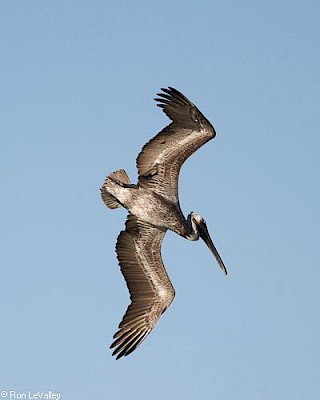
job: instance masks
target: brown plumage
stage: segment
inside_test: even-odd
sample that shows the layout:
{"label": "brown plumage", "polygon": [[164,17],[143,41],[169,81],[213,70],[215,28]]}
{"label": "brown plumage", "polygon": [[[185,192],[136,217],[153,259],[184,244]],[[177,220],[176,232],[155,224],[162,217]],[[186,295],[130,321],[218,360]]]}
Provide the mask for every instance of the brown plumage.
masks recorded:
{"label": "brown plumage", "polygon": [[137,164],[140,187],[148,188],[174,202],[178,202],[178,178],[181,166],[188,157],[208,141],[215,137],[216,133],[212,125],[197,108],[197,107],[182,94],[174,88],[169,87],[169,89],[162,89],[164,93],[159,93],[160,98],[156,98],[157,104],[173,122],[165,128],[146,144],[143,147],[137,159]]}
{"label": "brown plumage", "polygon": [[173,300],[175,292],[164,267],[161,256],[161,246],[166,230],[169,229],[190,240],[203,239],[215,257],[222,270],[226,273],[226,269],[211,239],[204,219],[198,214],[190,213],[187,219],[183,216],[179,203],[178,192],[178,179],[181,166],[188,157],[205,143],[215,137],[215,129],[191,101],[174,88],[168,87],[155,99],[172,122],[145,145],[137,157],[138,185],[131,184],[125,170],[119,170],[109,175],[105,180],[101,189],[101,197],[105,204],[112,209],[123,206],[129,211],[125,228],[118,237],[116,248],[119,264],[129,290],[131,302],[116,332],[111,348],[115,348],[113,355],[117,355],[117,359],[133,352],[152,330],[160,317]]}
{"label": "brown plumage", "polygon": [[118,238],[116,249],[122,274],[125,278],[130,294],[131,304],[128,308],[119,326],[119,330],[114,336],[115,340],[111,346],[111,348],[117,347],[113,354],[119,353],[117,358],[131,353],[152,330],[160,316],[170,304],[174,297],[174,289],[168,277],[161,259],[160,248],[165,232],[149,224],[145,224],[129,213],[126,223],[126,230],[121,232]]}

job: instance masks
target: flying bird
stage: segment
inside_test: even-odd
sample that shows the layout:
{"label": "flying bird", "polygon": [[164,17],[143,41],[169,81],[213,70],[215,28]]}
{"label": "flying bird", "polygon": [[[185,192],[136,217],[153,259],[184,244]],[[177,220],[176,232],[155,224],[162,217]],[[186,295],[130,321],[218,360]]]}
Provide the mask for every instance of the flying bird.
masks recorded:
{"label": "flying bird", "polygon": [[129,289],[131,302],[114,336],[114,340],[110,348],[114,349],[113,354],[118,359],[131,353],[136,349],[152,330],[161,316],[174,299],[175,292],[165,269],[161,256],[161,245],[165,234],[168,229],[189,240],[194,241],[200,238],[204,241],[216,259],[219,266],[226,275],[227,270],[217,250],[212,241],[205,221],[199,214],[192,212],[185,218],[180,207],[178,193],[178,179],[181,166],[188,157],[216,135],[215,129],[195,105],[176,89],[170,87],[162,89],[155,100],[172,122],[147,143],[143,147],[136,161],[138,172],[138,184],[132,184],[123,168],[112,173],[104,180],[101,190],[101,197],[106,206],[112,209],[123,207],[129,210],[124,230],[120,232],[116,245],[116,250],[120,268]]}

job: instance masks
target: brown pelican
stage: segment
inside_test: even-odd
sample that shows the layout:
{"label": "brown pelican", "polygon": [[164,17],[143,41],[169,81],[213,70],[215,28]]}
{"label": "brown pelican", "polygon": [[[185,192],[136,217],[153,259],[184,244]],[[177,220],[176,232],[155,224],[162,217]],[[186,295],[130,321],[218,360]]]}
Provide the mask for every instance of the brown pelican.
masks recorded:
{"label": "brown pelican", "polygon": [[145,144],[137,158],[138,184],[131,184],[126,172],[122,169],[112,173],[105,180],[101,189],[101,197],[107,207],[114,209],[122,206],[128,210],[125,230],[120,232],[117,240],[116,249],[119,264],[129,290],[131,302],[114,336],[114,341],[110,348],[115,348],[112,355],[117,355],[117,359],[133,352],[153,329],[161,315],[173,300],[175,292],[164,267],[161,256],[161,243],[168,228],[185,238],[193,241],[202,238],[216,259],[218,264],[226,275],[227,271],[210,237],[205,220],[198,214],[191,212],[186,219],[180,209],[178,194],[178,179],[181,166],[190,155],[216,135],[214,128],[194,104],[176,89],[170,87],[157,95],[160,97],[155,99],[172,122],[152,139]]}

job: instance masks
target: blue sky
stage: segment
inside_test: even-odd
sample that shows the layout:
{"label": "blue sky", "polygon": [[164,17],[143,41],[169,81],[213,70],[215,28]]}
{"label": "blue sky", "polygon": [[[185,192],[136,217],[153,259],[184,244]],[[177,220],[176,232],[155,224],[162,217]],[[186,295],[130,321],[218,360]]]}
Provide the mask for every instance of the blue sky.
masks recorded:
{"label": "blue sky", "polygon": [[[62,399],[115,398],[120,399],[256,399],[312,399],[319,395],[320,345],[319,302],[319,196],[319,135],[320,7],[318,1],[151,1],[79,0],[66,2],[18,1],[3,2],[0,7],[1,85],[0,105],[1,259],[0,305],[2,324],[0,390],[22,392],[48,390],[60,393]],[[188,96],[215,126],[218,136],[192,156],[183,167],[180,178],[180,201],[185,214],[195,211],[203,215],[229,271],[225,278],[203,242],[192,243],[171,233],[166,234],[162,251],[164,261],[176,291],[176,299],[148,338],[134,354],[116,362],[107,348],[129,302],[128,293],[117,264],[114,248],[118,233],[123,228],[126,214],[124,210],[109,211],[100,200],[99,189],[105,175],[119,168],[125,168],[132,180],[136,180],[135,159],[143,144],[167,124],[168,120],[152,101],[160,87],[174,86]]]}

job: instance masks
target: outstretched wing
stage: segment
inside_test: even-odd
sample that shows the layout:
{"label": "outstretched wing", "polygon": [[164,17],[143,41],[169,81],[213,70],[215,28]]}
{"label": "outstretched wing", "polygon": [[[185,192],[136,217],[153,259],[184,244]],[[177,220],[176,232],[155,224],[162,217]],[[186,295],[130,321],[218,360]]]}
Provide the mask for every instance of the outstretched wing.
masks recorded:
{"label": "outstretched wing", "polygon": [[148,224],[139,220],[135,216],[128,214],[125,231],[121,231],[117,241],[116,249],[120,267],[127,284],[130,294],[131,302],[119,326],[119,329],[114,336],[115,341],[112,343],[111,348],[115,348],[113,355],[117,355],[117,359],[121,357],[129,354],[136,349],[151,331],[156,324],[161,315],[171,303],[174,297],[174,289],[165,270],[161,257],[160,250],[165,231]]}
{"label": "outstretched wing", "polygon": [[176,89],[170,87],[167,89],[161,88],[164,93],[159,93],[160,98],[155,99],[166,114],[173,122],[165,128],[146,144],[138,156],[137,160],[137,164],[139,179],[139,185],[145,188],[149,188],[172,201],[178,203],[178,178],[181,166],[189,156],[209,140],[215,137],[215,130],[211,124],[197,108],[195,105]]}

